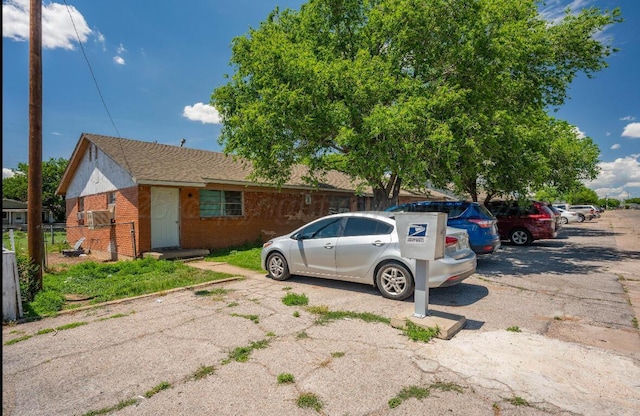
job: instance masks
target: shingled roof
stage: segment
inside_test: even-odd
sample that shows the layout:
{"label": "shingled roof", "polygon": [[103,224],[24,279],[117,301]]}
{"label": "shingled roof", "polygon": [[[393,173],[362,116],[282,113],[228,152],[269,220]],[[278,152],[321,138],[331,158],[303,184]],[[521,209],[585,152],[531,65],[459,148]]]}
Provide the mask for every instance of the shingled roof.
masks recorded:
{"label": "shingled roof", "polygon": [[[274,186],[272,184],[258,183],[248,179],[251,169],[251,162],[217,152],[100,135],[83,133],[78,142],[57,191],[58,194],[65,195],[74,172],[91,142],[130,174],[137,184],[166,184],[190,186],[203,186],[214,183]],[[317,189],[339,191],[353,193],[357,187],[355,182],[345,174],[337,171],[328,171],[322,179]],[[293,168],[291,178],[281,187],[292,188],[316,189],[303,180],[308,171],[305,166],[299,165]],[[363,189],[365,195],[372,196],[372,191],[369,186]],[[412,193],[402,191],[403,195],[417,195]],[[431,197],[439,197],[432,193]]]}

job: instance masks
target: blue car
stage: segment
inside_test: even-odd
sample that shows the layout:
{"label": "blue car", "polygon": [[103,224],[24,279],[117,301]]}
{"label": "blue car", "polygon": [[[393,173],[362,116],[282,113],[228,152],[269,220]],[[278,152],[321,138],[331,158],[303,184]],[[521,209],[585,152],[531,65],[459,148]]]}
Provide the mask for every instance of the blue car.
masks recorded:
{"label": "blue car", "polygon": [[497,226],[497,219],[485,206],[477,202],[459,201],[423,201],[402,204],[388,208],[386,211],[395,212],[442,212],[448,214],[447,226],[459,228],[467,230],[471,247],[476,254],[490,254],[495,252],[501,245],[500,237]]}

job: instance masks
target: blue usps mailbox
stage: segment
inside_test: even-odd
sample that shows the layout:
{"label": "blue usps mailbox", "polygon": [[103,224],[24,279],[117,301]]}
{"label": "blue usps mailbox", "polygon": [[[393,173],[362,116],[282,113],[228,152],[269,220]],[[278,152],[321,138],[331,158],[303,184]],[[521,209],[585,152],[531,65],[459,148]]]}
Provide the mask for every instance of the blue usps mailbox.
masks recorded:
{"label": "blue usps mailbox", "polygon": [[424,317],[428,315],[429,261],[437,260],[444,257],[447,217],[446,213],[414,213],[400,212],[395,214],[396,223],[401,254],[405,257],[415,259],[416,264],[414,301],[415,307],[413,317]]}

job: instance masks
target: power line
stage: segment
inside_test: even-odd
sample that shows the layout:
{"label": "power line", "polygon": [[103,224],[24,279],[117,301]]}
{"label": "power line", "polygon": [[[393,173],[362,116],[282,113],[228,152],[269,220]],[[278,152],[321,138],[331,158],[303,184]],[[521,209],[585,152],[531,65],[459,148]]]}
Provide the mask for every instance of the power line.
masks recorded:
{"label": "power line", "polygon": [[87,64],[95,85],[99,96],[106,111],[109,119],[115,130],[118,138],[121,138],[119,131],[111,115],[107,105],[102,94],[93,70],[89,60],[83,46],[82,42],[80,38],[74,21],[68,5],[66,1],[67,0],[63,0],[72,23],[81,50]]}

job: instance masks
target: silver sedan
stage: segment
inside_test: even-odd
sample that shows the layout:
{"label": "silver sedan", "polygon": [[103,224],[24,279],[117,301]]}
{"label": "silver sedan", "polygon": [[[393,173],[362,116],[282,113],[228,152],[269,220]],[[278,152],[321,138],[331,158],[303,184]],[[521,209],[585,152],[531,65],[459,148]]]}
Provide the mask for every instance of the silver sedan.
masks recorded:
{"label": "silver sedan", "polygon": [[580,216],[577,212],[569,211],[565,210],[561,208],[556,208],[561,214],[561,223],[566,224],[574,222],[583,222],[580,220]]}
{"label": "silver sedan", "polygon": [[[376,286],[383,296],[391,299],[404,300],[414,293],[415,260],[402,257],[393,212],[349,212],[322,217],[288,234],[271,239],[263,244],[261,255],[262,266],[271,278],[277,280],[286,280],[292,275],[297,275],[363,283]],[[449,286],[459,283],[476,271],[476,255],[470,247],[466,230],[451,227],[447,227],[444,258],[429,263],[429,288]]]}

